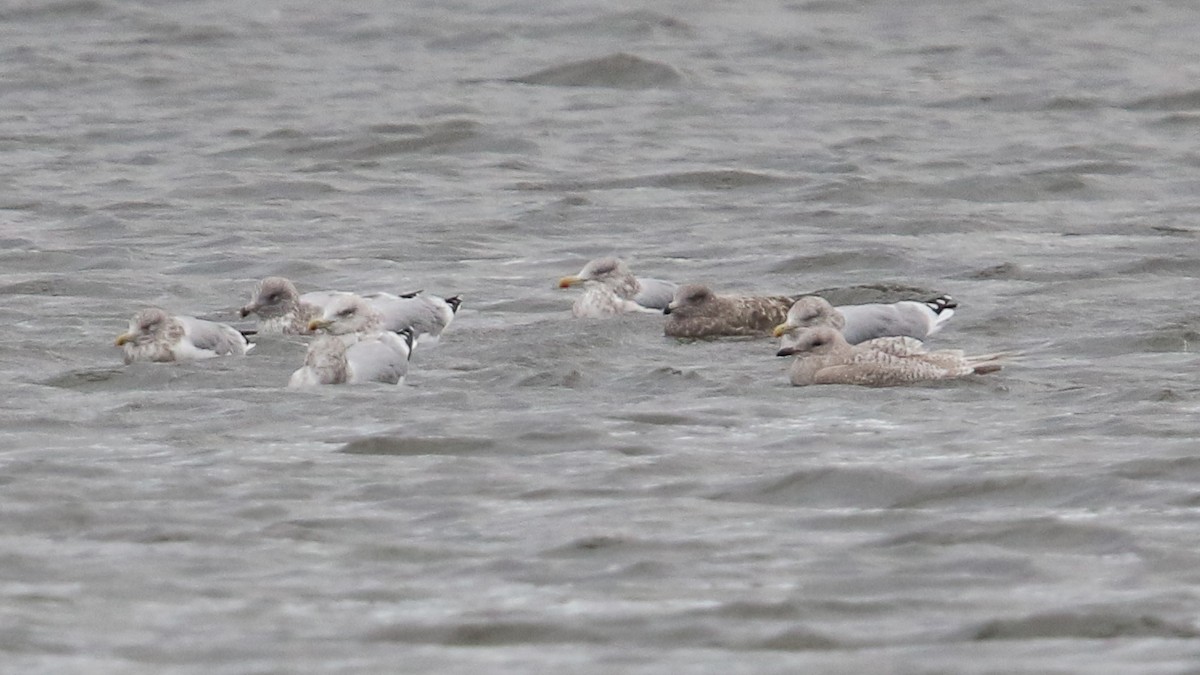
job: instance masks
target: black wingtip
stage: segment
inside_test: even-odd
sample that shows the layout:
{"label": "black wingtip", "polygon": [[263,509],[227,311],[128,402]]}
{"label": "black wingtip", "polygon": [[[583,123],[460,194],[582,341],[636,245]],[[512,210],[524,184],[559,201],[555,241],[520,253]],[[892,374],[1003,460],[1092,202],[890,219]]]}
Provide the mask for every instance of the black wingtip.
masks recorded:
{"label": "black wingtip", "polygon": [[257,335],[258,331],[253,329],[243,330],[239,329],[239,332],[243,337],[248,338]]}
{"label": "black wingtip", "polygon": [[409,359],[411,359],[411,355],[414,347],[415,339],[415,335],[413,331],[410,327],[406,327],[398,331],[395,331],[397,335],[403,338],[409,350]]}
{"label": "black wingtip", "polygon": [[400,294],[399,293],[398,297],[406,299],[411,299],[423,292],[423,289],[419,289],[412,292]]}
{"label": "black wingtip", "polygon": [[462,302],[462,299],[460,295],[455,295],[443,299],[450,307],[453,313],[457,313],[458,310]]}
{"label": "black wingtip", "polygon": [[942,295],[925,302],[937,315],[948,309],[954,309],[958,307],[958,303],[949,295]]}

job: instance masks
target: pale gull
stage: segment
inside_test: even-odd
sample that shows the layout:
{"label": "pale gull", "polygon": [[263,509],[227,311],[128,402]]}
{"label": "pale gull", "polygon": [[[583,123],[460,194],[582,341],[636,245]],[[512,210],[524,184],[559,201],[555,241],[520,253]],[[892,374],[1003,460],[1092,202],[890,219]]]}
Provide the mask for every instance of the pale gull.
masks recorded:
{"label": "pale gull", "polygon": [[800,331],[788,345],[777,352],[777,356],[796,356],[789,369],[789,381],[796,386],[819,384],[845,384],[869,386],[892,386],[925,381],[950,379],[999,371],[1001,354],[965,356],[961,350],[926,351],[920,341],[909,337],[895,337],[879,338],[854,345],[849,344],[838,330],[830,326],[820,326]]}
{"label": "pale gull", "polygon": [[657,313],[663,310],[671,300],[677,286],[672,282],[656,279],[635,277],[625,262],[612,256],[589,261],[577,275],[562,277],[558,284],[560,288],[584,285],[584,293],[573,302],[572,313],[577,318],[601,318],[631,312],[648,312]]}
{"label": "pale gull", "polygon": [[401,330],[406,327],[412,329],[417,343],[422,346],[436,345],[440,340],[441,335],[454,319],[462,303],[461,295],[441,297],[419,291],[398,295],[382,292],[368,294],[363,297],[383,315],[387,330]]}
{"label": "pale gull", "polygon": [[888,304],[841,305],[836,308],[823,298],[816,296],[805,296],[796,300],[787,311],[786,321],[775,327],[773,333],[778,338],[807,328],[828,325],[841,331],[846,341],[855,344],[879,337],[906,336],[922,340],[935,333],[952,317],[957,304],[949,295],[942,295],[924,302],[904,301]]}
{"label": "pale gull", "polygon": [[697,338],[727,336],[763,336],[770,335],[774,327],[783,321],[794,299],[787,296],[748,296],[718,295],[703,285],[689,284],[678,288],[673,299],[662,312],[669,315],[663,330],[667,336],[682,338]]}
{"label": "pale gull", "polygon": [[128,330],[116,338],[115,345],[123,348],[125,364],[140,361],[168,362],[196,360],[228,355],[243,355],[253,347],[242,333],[228,325],[187,316],[172,315],[159,308],[148,308],[140,311],[130,320]]}
{"label": "pale gull", "polygon": [[335,298],[325,307],[321,317],[310,321],[307,326],[310,331],[323,330],[334,335],[361,333],[372,335],[385,331],[399,331],[410,328],[419,344],[436,344],[446,326],[452,321],[461,302],[459,297],[442,298],[418,293],[407,296],[399,296],[383,293],[374,294],[368,299],[358,295],[348,293]]}
{"label": "pale gull", "polygon": [[320,336],[309,345],[304,364],[290,376],[288,387],[298,388],[322,385],[372,383],[401,384],[406,376],[413,343],[412,330],[406,329],[399,332],[385,331],[375,335],[352,334],[345,336]]}

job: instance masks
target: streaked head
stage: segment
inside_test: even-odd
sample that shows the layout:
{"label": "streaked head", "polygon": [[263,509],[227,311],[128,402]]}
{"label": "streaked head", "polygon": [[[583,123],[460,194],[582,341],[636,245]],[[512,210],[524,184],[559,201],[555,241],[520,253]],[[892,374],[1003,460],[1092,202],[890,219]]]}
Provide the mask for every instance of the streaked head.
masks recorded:
{"label": "streaked head", "polygon": [[616,281],[630,275],[630,270],[623,261],[615,257],[606,257],[593,260],[587,263],[577,275],[572,275],[561,278],[558,284],[560,288],[566,288],[592,281],[604,283],[610,280]]}
{"label": "streaked head", "polygon": [[347,294],[336,298],[326,306],[322,318],[310,320],[308,327],[310,331],[322,330],[334,335],[341,335],[378,329],[380,319],[377,311],[372,308],[366,300],[354,294]]}
{"label": "streaked head", "polygon": [[846,343],[844,338],[838,330],[830,326],[819,326],[811,328],[804,329],[795,334],[793,339],[788,340],[786,345],[777,351],[776,356],[786,356],[827,353]]}
{"label": "streaked head", "polygon": [[295,307],[299,299],[298,291],[292,282],[282,277],[267,277],[258,283],[251,302],[240,309],[240,316],[245,317],[253,313],[258,314],[263,320],[282,316]]}
{"label": "streaked head", "polygon": [[138,312],[129,322],[128,331],[118,336],[115,342],[116,346],[123,346],[129,343],[137,345],[146,344],[155,340],[157,336],[170,330],[172,323],[171,316],[163,310],[158,308],[147,308]]}
{"label": "streaked head", "polygon": [[821,326],[829,326],[840,331],[845,327],[845,318],[828,301],[818,296],[805,296],[796,300],[788,310],[785,323],[776,326],[773,331],[774,337],[781,337],[786,333]]}
{"label": "streaked head", "polygon": [[698,284],[687,284],[677,289],[672,300],[664,310],[664,314],[682,314],[695,313],[714,300],[715,296],[708,287]]}

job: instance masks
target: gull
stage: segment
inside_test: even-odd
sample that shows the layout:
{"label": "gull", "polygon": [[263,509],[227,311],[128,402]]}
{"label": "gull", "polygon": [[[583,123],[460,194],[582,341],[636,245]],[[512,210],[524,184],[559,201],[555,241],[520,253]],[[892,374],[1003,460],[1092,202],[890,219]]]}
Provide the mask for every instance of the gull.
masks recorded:
{"label": "gull", "polygon": [[310,321],[321,317],[324,307],[335,298],[346,294],[339,291],[321,291],[300,295],[294,283],[284,277],[272,276],[261,280],[256,286],[251,302],[241,308],[239,313],[243,318],[256,313],[259,318],[257,330],[262,333],[304,334],[310,332],[307,327]]}
{"label": "gull", "polygon": [[671,300],[677,286],[672,282],[656,279],[635,277],[624,261],[614,257],[606,257],[589,261],[578,274],[562,277],[557,284],[561,288],[584,285],[584,293],[573,302],[572,313],[576,318],[601,318],[631,312],[647,312],[656,313],[664,309]]}
{"label": "gull", "polygon": [[452,321],[461,302],[461,297],[444,298],[418,293],[402,296],[383,293],[373,294],[369,299],[352,293],[347,293],[334,298],[324,309],[320,318],[310,320],[306,326],[309,331],[323,330],[334,335],[346,335],[360,333],[372,335],[387,331],[397,332],[409,328],[415,336],[418,344],[436,344],[447,325]]}
{"label": "gull", "polygon": [[830,326],[820,326],[801,330],[788,345],[777,352],[777,356],[796,356],[789,369],[789,380],[795,386],[818,384],[847,384],[869,386],[892,386],[925,381],[952,379],[977,374],[985,374],[1000,371],[1002,354],[967,356],[960,350],[927,351],[919,340],[908,337],[877,338],[855,345],[849,344],[838,330]]}
{"label": "gull", "polygon": [[783,321],[794,300],[788,296],[743,296],[714,294],[708,287],[697,284],[688,284],[678,288],[673,298],[663,311],[669,317],[664,327],[664,333],[669,337],[692,338],[727,336],[749,336],[770,335],[773,327]]}
{"label": "gull", "polygon": [[347,336],[321,335],[309,345],[303,366],[292,373],[287,386],[294,388],[339,384],[358,384],[376,382],[388,384],[401,384],[406,377],[413,344],[413,334],[411,330],[405,329],[399,332],[385,331],[375,335],[351,334]]}
{"label": "gull", "polygon": [[116,338],[115,345],[123,349],[125,364],[140,361],[167,362],[196,360],[228,355],[243,355],[253,347],[244,334],[229,325],[182,315],[172,315],[159,308],[147,308],[140,311],[130,320],[127,332],[123,333]]}
{"label": "gull", "polygon": [[889,304],[875,303],[835,307],[821,297],[809,295],[798,298],[787,311],[786,320],[773,329],[775,338],[810,327],[828,325],[840,331],[847,342],[855,344],[879,337],[905,336],[923,340],[937,332],[953,315],[957,304],[949,295],[942,295],[927,301],[903,301]]}
{"label": "gull", "polygon": [[[423,343],[436,343],[442,331],[452,320],[461,302],[460,296],[441,298],[418,291],[401,295],[380,292],[358,296],[352,293],[334,290],[309,292],[301,295],[291,281],[282,277],[268,277],[257,283],[251,302],[239,309],[242,318],[256,313],[259,318],[258,331],[262,333],[311,334],[310,322],[324,318],[328,306],[351,296],[363,298],[389,317],[397,317],[406,313],[412,316],[412,325]],[[400,318],[395,318],[390,325],[392,330],[398,330],[408,326],[399,324]]]}

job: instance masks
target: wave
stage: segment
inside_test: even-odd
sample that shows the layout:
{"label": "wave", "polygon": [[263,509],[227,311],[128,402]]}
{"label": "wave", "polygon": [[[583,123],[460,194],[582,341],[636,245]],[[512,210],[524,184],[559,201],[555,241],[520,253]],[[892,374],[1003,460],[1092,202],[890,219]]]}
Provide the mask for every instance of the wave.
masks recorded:
{"label": "wave", "polygon": [[602,87],[626,89],[643,89],[673,87],[679,85],[683,80],[682,74],[672,66],[625,53],[618,53],[612,55],[564,64],[508,79],[512,82],[550,86],[577,87]]}

